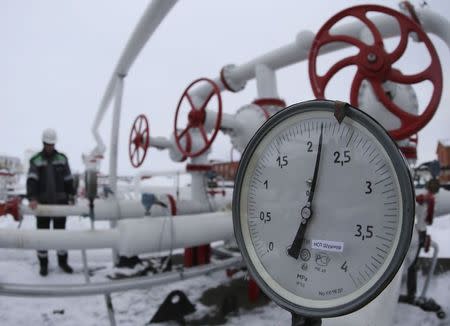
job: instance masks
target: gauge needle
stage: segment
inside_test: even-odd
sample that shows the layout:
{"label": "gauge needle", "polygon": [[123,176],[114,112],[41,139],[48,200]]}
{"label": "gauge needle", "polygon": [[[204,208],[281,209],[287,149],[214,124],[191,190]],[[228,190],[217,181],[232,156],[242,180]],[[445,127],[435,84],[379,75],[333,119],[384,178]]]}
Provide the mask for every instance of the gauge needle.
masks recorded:
{"label": "gauge needle", "polygon": [[306,227],[309,220],[313,215],[312,204],[313,199],[318,176],[322,146],[323,124],[321,124],[321,128],[317,153],[313,177],[308,198],[306,205],[302,207],[301,212],[301,222],[295,237],[292,244],[288,250],[288,255],[296,259],[298,259],[302,245],[304,236],[306,231]]}

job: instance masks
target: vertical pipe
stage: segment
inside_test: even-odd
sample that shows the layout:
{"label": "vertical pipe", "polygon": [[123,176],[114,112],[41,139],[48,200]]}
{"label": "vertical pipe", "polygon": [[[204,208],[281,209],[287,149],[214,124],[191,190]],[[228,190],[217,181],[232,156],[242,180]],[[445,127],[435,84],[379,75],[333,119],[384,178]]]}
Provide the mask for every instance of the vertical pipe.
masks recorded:
{"label": "vertical pipe", "polygon": [[[205,172],[199,171],[193,171],[189,174],[191,174],[191,199],[195,202],[199,203],[206,208],[210,209],[210,205],[207,191],[206,186],[206,182]],[[207,152],[199,156],[195,157],[191,159],[191,163],[195,165],[204,165],[208,164],[207,153],[209,153],[209,149]]]}
{"label": "vertical pipe", "polygon": [[258,98],[279,98],[277,87],[277,83],[276,78],[275,71],[263,64],[257,64],[255,67],[255,75],[256,79],[257,87]]}
{"label": "vertical pipe", "polygon": [[[122,98],[124,83],[124,75],[117,75],[117,80],[115,92],[115,101],[114,106],[112,126],[111,133],[110,156],[109,169],[109,185],[113,193],[113,196],[116,197],[117,183],[117,171],[118,149],[119,137],[120,121],[122,102]],[[113,261],[115,265],[118,261],[118,256],[117,251],[113,248]],[[112,228],[116,227],[116,221],[111,219],[110,223],[110,227]]]}
{"label": "vertical pipe", "polygon": [[122,98],[124,82],[124,76],[119,76],[118,74],[115,92],[115,98],[114,109],[113,113],[111,135],[110,151],[109,172],[109,185],[114,194],[116,193],[117,185],[117,170],[118,148],[119,138],[120,118],[121,114]]}

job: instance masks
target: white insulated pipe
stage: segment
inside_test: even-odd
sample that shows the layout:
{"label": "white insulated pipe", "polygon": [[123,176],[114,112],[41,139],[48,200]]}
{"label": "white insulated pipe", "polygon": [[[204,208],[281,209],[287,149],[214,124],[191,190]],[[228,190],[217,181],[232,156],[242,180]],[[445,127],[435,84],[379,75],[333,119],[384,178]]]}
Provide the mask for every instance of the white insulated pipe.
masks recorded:
{"label": "white insulated pipe", "polygon": [[[313,32],[305,30],[299,33],[293,43],[286,45],[262,55],[248,62],[230,69],[229,74],[229,78],[237,83],[245,82],[256,77],[256,66],[260,65],[264,65],[273,70],[276,70],[308,59],[310,49],[315,36]],[[424,31],[432,33],[442,39],[450,49],[450,23],[443,17],[427,9],[417,9],[418,16],[421,21]],[[397,21],[386,15],[371,17],[371,19],[379,30],[383,38],[388,38],[398,36],[399,29]],[[341,34],[350,36],[361,40],[367,35],[366,31],[367,29],[366,25],[361,22],[355,22],[333,28],[330,34]],[[325,54],[352,46],[343,42],[335,42],[324,46],[320,49],[320,54]],[[190,96],[198,96],[204,99],[209,93],[209,85],[197,87]],[[214,80],[221,90],[225,89],[218,76]]]}
{"label": "white insulated pipe", "polygon": [[118,227],[120,235],[118,247],[120,254],[127,256],[151,252],[157,252],[171,249],[191,247],[209,243],[220,240],[229,240],[234,237],[231,213],[225,212],[196,215],[179,216],[167,218],[141,219],[136,219],[118,222]]}
{"label": "white insulated pipe", "polygon": [[188,174],[188,172],[184,169],[179,169],[177,170],[160,170],[156,171],[152,170],[142,170],[137,173],[134,178],[136,183],[140,179],[147,177],[173,177],[181,175]]}
{"label": "white insulated pipe", "polygon": [[[165,208],[158,205],[153,205],[150,211],[150,216],[145,216],[145,209],[140,200],[126,199],[115,200],[111,199],[102,200],[100,199],[95,201],[94,210],[94,220],[117,220],[144,217],[150,218],[170,215],[170,208]],[[83,202],[75,205],[39,205],[33,210],[26,205],[21,205],[20,208],[21,215],[49,216],[51,217],[80,216],[89,217],[89,207],[87,202]],[[187,200],[177,200],[176,205],[177,215],[198,214],[210,211],[209,206],[199,201]],[[231,197],[218,196],[214,203],[214,210],[224,209],[231,204]],[[163,196],[159,199],[169,205],[169,203]]]}
{"label": "white insulated pipe", "polygon": [[[117,200],[110,198],[112,199],[100,200],[96,200],[94,207],[94,220],[118,220],[124,218],[133,218],[140,217],[145,215],[145,209],[139,200]],[[74,205],[47,205],[39,204],[36,209],[32,210],[27,205],[21,205],[21,214],[25,215],[46,216],[54,217],[65,216],[82,216],[86,217],[89,216],[89,207],[87,201]],[[157,209],[157,206],[154,206],[156,216],[167,215],[163,213],[161,209]]]}
{"label": "white insulated pipe", "polygon": [[158,252],[172,249],[190,247],[221,240],[228,240],[234,237],[231,213],[227,212],[220,213],[210,213],[198,215],[190,215],[171,217],[161,217],[157,218],[125,220],[119,221],[117,229],[76,231],[62,230],[46,230],[0,229],[0,248],[30,249],[37,250],[75,250],[109,248],[116,249],[120,255],[130,256],[143,253]]}
{"label": "white insulated pipe", "polygon": [[433,12],[429,9],[425,8],[416,8],[416,12],[419,19],[426,32],[431,33],[435,35],[444,41],[450,50],[450,22],[444,17],[438,14]]}
{"label": "white insulated pipe", "polygon": [[103,154],[105,150],[105,145],[98,131],[99,126],[112,99],[118,77],[124,78],[128,73],[131,66],[148,40],[175,4],[176,4],[177,0],[153,0],[148,6],[134,30],[131,37],[128,41],[122,54],[113,73],[103,96],[92,127],[92,132],[97,143],[97,146],[94,150],[95,154]]}
{"label": "white insulated pipe", "polygon": [[160,149],[165,149],[174,147],[174,144],[168,139],[164,137],[150,137],[149,142],[149,147],[154,147]]}
{"label": "white insulated pipe", "polygon": [[277,87],[277,83],[276,78],[275,71],[271,69],[264,65],[258,64],[255,68],[255,72],[258,98],[279,98]]}
{"label": "white insulated pipe", "polygon": [[116,84],[115,95],[115,100],[112,121],[110,148],[109,173],[109,186],[115,195],[117,188],[117,176],[118,154],[119,133],[120,127],[120,119],[121,115],[122,99],[124,84],[124,77],[115,77],[118,79]]}
{"label": "white insulated pipe", "polygon": [[[92,128],[92,131],[97,142],[96,154],[104,152],[105,146],[98,132],[99,125],[112,98],[116,80],[116,76],[125,76],[141,50],[164,18],[175,4],[177,0],[154,0],[148,7],[141,18],[125,48],[104,94]],[[236,81],[247,81],[255,77],[255,67],[259,64],[265,65],[274,70],[282,68],[307,59],[312,42],[315,36],[312,31],[302,31],[297,36],[295,42],[281,47],[234,68],[230,69],[229,78]],[[448,21],[443,17],[427,9],[417,8],[416,11],[425,31],[436,35],[446,42],[450,49],[450,26]],[[374,23],[380,31],[384,38],[392,37],[397,35],[396,21],[385,15],[372,18]],[[333,29],[333,33],[349,35],[359,39],[363,37],[367,28],[363,23],[357,22]],[[335,43],[324,46],[321,50],[321,54],[327,53],[348,47],[349,43]],[[201,98],[205,98],[209,92],[209,86],[196,88],[195,94]],[[221,90],[226,89],[218,77],[213,80]]]}
{"label": "white insulated pipe", "polygon": [[43,250],[55,249],[60,250],[73,250],[92,249],[115,248],[119,240],[119,232],[116,230],[92,230],[80,231],[58,230],[35,230],[13,229],[0,229],[0,248],[30,249]]}
{"label": "white insulated pipe", "polygon": [[[119,200],[109,199],[100,199],[95,201],[94,212],[95,216],[95,220],[109,220],[114,219],[116,220],[143,217],[145,213],[145,209],[139,200],[129,200],[123,199]],[[64,216],[83,216],[87,217],[89,214],[88,202],[80,202],[75,205],[39,205],[35,210],[31,210],[27,205],[20,205],[20,211],[21,215],[51,216],[53,217]],[[177,215],[196,214],[208,211],[207,205],[190,200],[180,200],[176,202],[177,210]],[[435,217],[450,215],[450,192],[442,189],[435,196]],[[216,210],[226,209],[231,203],[231,197],[232,188],[225,191],[230,192],[230,196],[224,197],[220,195],[216,195],[214,200],[210,200]],[[165,216],[168,215],[168,210],[155,204],[151,210],[151,217]],[[424,189],[415,189],[416,196],[428,192]]]}

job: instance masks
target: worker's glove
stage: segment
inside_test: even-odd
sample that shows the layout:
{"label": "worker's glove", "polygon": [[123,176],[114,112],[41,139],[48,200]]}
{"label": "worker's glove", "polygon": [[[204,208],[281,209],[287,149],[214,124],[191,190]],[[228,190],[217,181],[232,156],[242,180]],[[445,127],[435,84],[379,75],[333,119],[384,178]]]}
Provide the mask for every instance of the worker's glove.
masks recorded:
{"label": "worker's glove", "polygon": [[33,199],[29,201],[29,207],[33,210],[37,208],[38,204],[37,200]]}
{"label": "worker's glove", "polygon": [[69,195],[68,202],[69,205],[75,205],[76,201],[76,200],[75,196],[71,195]]}

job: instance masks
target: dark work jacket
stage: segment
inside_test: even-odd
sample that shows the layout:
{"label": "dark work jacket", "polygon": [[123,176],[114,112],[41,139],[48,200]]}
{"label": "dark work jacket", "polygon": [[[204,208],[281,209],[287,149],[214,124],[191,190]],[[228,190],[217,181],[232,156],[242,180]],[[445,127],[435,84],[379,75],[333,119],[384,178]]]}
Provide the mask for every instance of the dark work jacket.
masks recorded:
{"label": "dark work jacket", "polygon": [[36,200],[42,204],[67,204],[70,196],[74,195],[73,177],[70,170],[67,157],[63,154],[55,150],[49,156],[43,151],[39,152],[30,159],[27,180],[27,198],[30,200]]}

